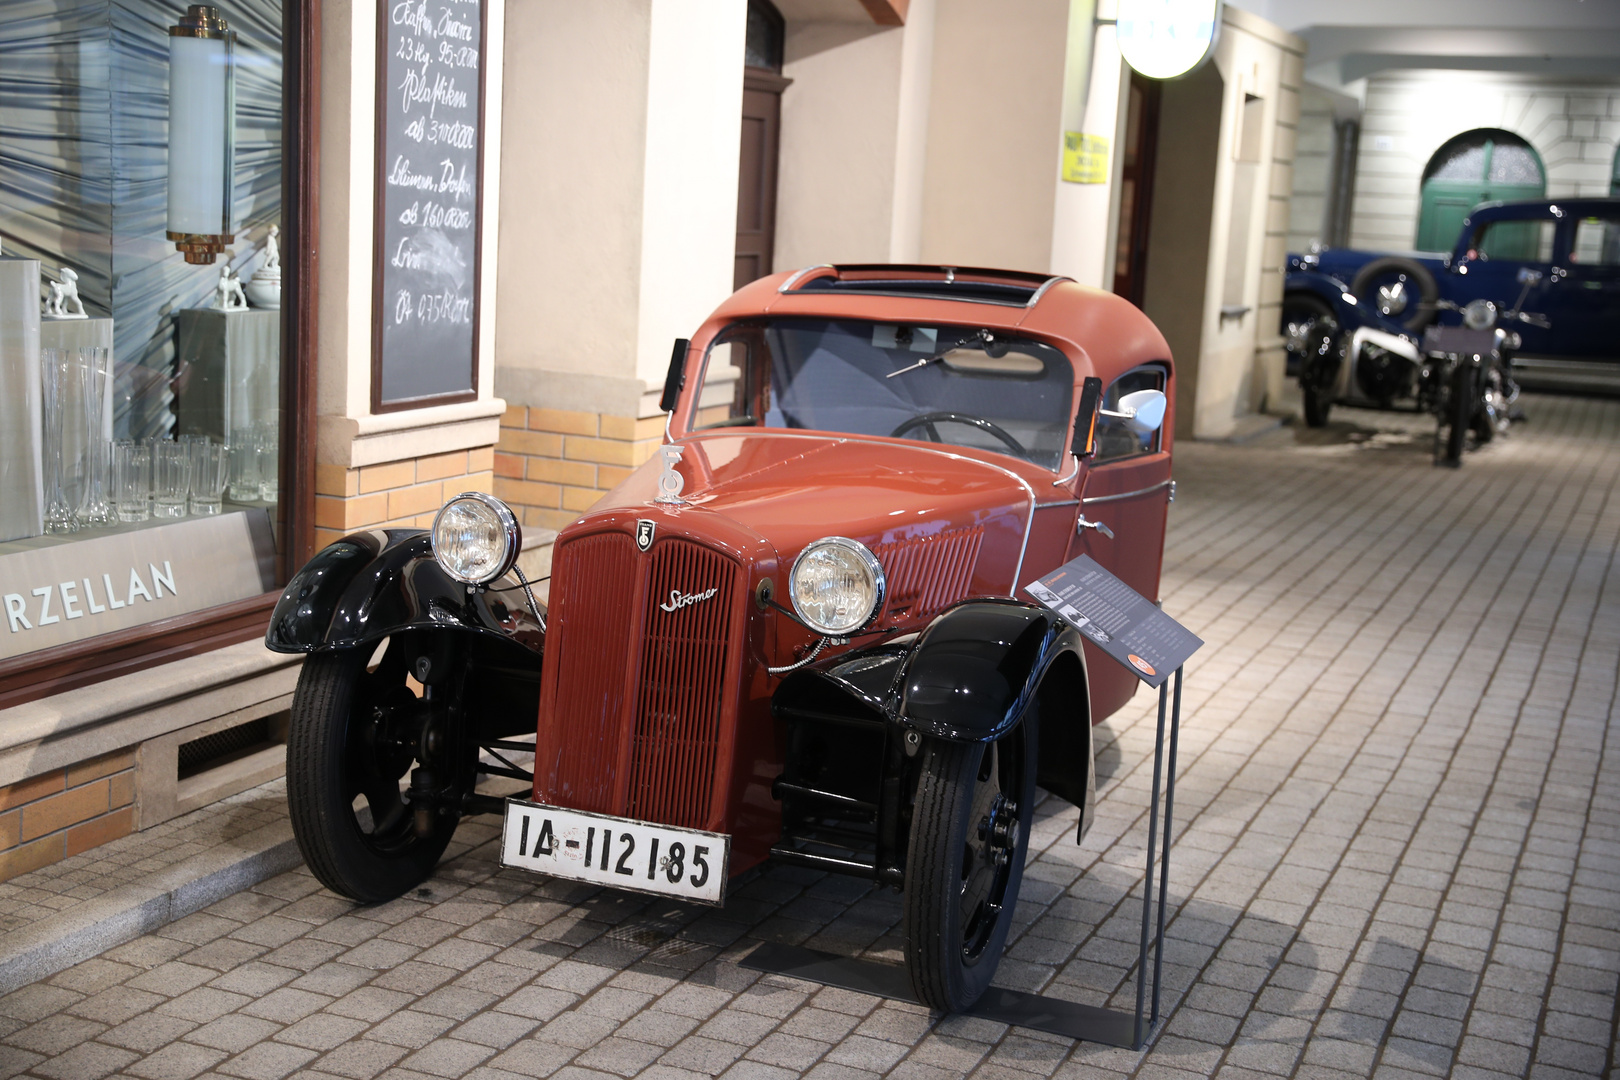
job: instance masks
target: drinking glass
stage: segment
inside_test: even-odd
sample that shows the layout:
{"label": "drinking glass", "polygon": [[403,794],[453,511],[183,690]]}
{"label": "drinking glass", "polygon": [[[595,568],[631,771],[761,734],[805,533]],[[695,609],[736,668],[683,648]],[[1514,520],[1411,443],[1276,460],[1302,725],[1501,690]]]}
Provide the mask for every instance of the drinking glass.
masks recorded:
{"label": "drinking glass", "polygon": [[170,439],[155,443],[153,465],[154,516],[164,518],[177,518],[186,516],[190,482],[190,461],[185,444]]}
{"label": "drinking glass", "polygon": [[260,500],[261,490],[257,440],[255,429],[249,425],[232,429],[229,443],[230,471],[229,498],[239,502],[253,502]]}
{"label": "drinking glass", "polygon": [[192,515],[211,516],[221,513],[223,494],[227,486],[230,472],[230,453],[226,446],[213,443],[205,437],[199,437],[190,443],[190,458],[191,480],[190,508]]}
{"label": "drinking glass", "polygon": [[87,484],[86,498],[79,521],[90,528],[115,524],[116,516],[112,502],[108,497],[111,439],[107,421],[109,400],[113,392],[112,351],[105,347],[88,347],[78,349],[78,359],[83,368],[86,403],[84,437]]}
{"label": "drinking glass", "polygon": [[279,495],[279,437],[280,431],[279,410],[269,410],[270,418],[258,423],[255,430],[258,466],[260,481],[260,498],[267,503],[275,503]]}
{"label": "drinking glass", "polygon": [[151,516],[150,499],[152,486],[151,477],[152,450],[149,446],[130,440],[121,440],[113,444],[112,467],[113,496],[119,521],[130,523],[147,520]]}

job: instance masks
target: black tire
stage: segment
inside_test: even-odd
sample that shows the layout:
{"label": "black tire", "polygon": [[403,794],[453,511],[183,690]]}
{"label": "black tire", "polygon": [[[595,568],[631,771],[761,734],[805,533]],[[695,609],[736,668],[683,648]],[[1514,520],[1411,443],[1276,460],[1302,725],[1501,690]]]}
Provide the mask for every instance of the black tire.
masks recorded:
{"label": "black tire", "polygon": [[1460,465],[1473,416],[1476,396],[1475,370],[1471,363],[1463,361],[1458,363],[1453,373],[1450,398],[1448,403],[1449,425],[1445,446],[1445,463],[1454,466]]}
{"label": "black tire", "polygon": [[1303,374],[1312,357],[1335,352],[1341,328],[1332,307],[1318,295],[1306,292],[1294,292],[1286,295],[1283,300],[1279,330],[1283,337],[1286,358],[1285,375],[1303,378]]}
{"label": "black tire", "polygon": [[1021,883],[1033,807],[1037,720],[1033,707],[1021,725],[996,742],[966,744],[931,739],[924,747],[909,839],[904,902],[905,954],[915,995],[924,1005],[942,1012],[960,1012],[970,1007],[989,986],[1006,943]]}
{"label": "black tire", "polygon": [[316,878],[333,891],[363,903],[383,902],[402,894],[431,875],[456,826],[456,815],[433,815],[426,835],[419,835],[401,789],[415,757],[400,743],[409,739],[412,719],[420,717],[420,704],[406,684],[405,650],[397,639],[390,642],[378,665],[368,669],[371,648],[312,655],[305,660],[291,706],[287,759],[287,788],[291,822],[300,851]]}
{"label": "black tire", "polygon": [[1307,357],[1301,369],[1299,379],[1305,421],[1308,427],[1319,428],[1327,424],[1334,399],[1334,392],[1340,360],[1336,352],[1332,355]]}
{"label": "black tire", "polygon": [[1408,302],[1401,311],[1388,313],[1409,331],[1417,332],[1428,326],[1435,318],[1438,287],[1433,275],[1426,267],[1412,259],[1399,256],[1387,256],[1372,260],[1363,266],[1352,283],[1351,291],[1361,302],[1378,306],[1378,286],[1399,282],[1417,290],[1417,303]]}

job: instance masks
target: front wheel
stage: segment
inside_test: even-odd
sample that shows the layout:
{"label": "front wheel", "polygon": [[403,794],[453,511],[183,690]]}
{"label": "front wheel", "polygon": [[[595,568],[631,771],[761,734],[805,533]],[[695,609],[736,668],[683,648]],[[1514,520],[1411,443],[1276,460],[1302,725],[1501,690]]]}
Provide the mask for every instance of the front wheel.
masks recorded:
{"label": "front wheel", "polygon": [[1014,731],[993,743],[955,743],[932,739],[924,748],[909,840],[904,904],[905,954],[915,994],[924,1005],[943,1012],[960,1012],[971,1006],[988,987],[1006,943],[1024,868],[1034,795],[1036,719],[1032,712]]}
{"label": "front wheel", "polygon": [[405,645],[398,638],[390,640],[374,664],[364,648],[307,657],[292,702],[288,739],[287,782],[290,819],[299,848],[315,877],[335,892],[366,904],[395,898],[428,877],[448,844],[458,819],[453,811],[413,812],[403,785],[429,733],[438,710],[410,687]]}

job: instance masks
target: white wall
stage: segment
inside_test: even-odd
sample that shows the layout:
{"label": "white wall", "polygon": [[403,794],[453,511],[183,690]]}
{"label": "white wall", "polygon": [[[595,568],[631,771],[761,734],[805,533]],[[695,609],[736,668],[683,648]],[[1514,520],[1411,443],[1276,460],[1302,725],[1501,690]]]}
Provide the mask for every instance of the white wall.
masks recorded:
{"label": "white wall", "polygon": [[[325,0],[321,22],[320,176],[321,242],[316,410],[318,463],[352,467],[494,444],[503,404],[493,391],[499,302],[496,289],[487,285],[482,289],[477,401],[370,415],[372,335],[377,6],[357,0]],[[494,0],[486,6],[485,91],[481,271],[484,282],[495,280],[498,263],[497,223],[501,215],[502,89],[506,3]]]}
{"label": "white wall", "polygon": [[502,156],[509,178],[508,211],[500,223],[502,320],[498,330],[497,389],[516,404],[637,416],[662,384],[673,339],[689,334],[732,290],[746,0],[526,0],[514,6],[513,52],[504,89],[508,115]]}
{"label": "white wall", "polygon": [[1475,128],[1503,128],[1527,140],[1543,158],[1549,196],[1608,195],[1612,162],[1620,136],[1620,83],[1608,85],[1546,83],[1520,76],[1489,72],[1416,71],[1369,79],[1361,136],[1351,230],[1351,246],[1381,250],[1410,250],[1416,238],[1422,173],[1433,153],[1449,138]]}

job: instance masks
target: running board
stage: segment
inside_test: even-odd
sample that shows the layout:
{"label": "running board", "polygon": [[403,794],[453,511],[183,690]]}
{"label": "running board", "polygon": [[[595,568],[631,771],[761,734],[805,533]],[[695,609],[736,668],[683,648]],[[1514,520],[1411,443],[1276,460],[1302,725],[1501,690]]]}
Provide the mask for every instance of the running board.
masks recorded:
{"label": "running board", "polygon": [[1609,360],[1576,361],[1546,358],[1515,356],[1512,362],[1512,374],[1514,379],[1527,388],[1545,387],[1555,389],[1592,390],[1611,392],[1620,391],[1620,362]]}

